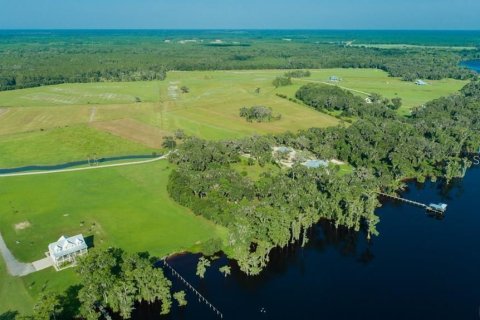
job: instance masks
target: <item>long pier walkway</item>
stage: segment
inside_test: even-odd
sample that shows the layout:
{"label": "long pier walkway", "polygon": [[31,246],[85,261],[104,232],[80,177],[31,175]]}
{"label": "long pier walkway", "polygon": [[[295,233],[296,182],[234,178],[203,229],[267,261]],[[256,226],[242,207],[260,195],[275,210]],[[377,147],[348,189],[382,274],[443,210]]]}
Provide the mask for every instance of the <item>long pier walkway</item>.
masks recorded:
{"label": "long pier walkway", "polygon": [[165,258],[161,260],[163,262],[164,266],[170,270],[174,276],[181,280],[184,284],[188,288],[198,297],[199,301],[205,303],[214,312],[222,319],[223,319],[223,314],[195,289],[192,285],[179,274],[173,267],[169,265]]}
{"label": "long pier walkway", "polygon": [[379,195],[396,200],[400,201],[416,206],[421,207],[428,211],[438,214],[442,214],[442,215],[446,212],[442,211],[441,211],[431,207],[431,206],[418,202],[403,198],[397,196],[384,193],[380,192],[378,192]]}

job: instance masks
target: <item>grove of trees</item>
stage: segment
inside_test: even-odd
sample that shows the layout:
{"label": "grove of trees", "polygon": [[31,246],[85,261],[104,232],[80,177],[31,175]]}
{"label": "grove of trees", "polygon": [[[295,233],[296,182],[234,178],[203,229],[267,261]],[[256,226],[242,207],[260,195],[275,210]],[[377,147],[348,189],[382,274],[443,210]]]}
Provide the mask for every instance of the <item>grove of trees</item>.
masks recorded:
{"label": "grove of trees", "polygon": [[252,121],[261,122],[269,122],[273,120],[277,120],[281,118],[281,114],[274,115],[272,109],[267,107],[261,106],[255,106],[251,107],[242,107],[240,110],[240,116],[244,118],[249,122],[254,122]]}

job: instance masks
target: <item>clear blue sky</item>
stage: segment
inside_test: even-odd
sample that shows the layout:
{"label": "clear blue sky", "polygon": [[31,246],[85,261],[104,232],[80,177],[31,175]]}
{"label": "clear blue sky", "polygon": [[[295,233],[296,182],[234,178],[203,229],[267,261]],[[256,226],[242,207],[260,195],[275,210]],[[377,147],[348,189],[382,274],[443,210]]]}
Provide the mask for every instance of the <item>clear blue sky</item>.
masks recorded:
{"label": "clear blue sky", "polygon": [[175,29],[337,29],[480,29],[480,0],[0,0],[0,29],[31,28],[127,28]]}

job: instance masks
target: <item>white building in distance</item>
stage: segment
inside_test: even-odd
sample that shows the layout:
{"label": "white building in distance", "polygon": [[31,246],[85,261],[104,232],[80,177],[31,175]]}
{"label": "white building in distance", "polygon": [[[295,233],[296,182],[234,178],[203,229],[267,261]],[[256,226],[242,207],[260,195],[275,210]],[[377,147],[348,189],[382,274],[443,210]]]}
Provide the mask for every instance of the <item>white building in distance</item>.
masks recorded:
{"label": "white building in distance", "polygon": [[58,241],[48,245],[49,250],[48,254],[51,258],[54,266],[57,271],[76,264],[76,258],[85,254],[88,252],[88,247],[82,234],[67,238],[64,236],[60,237]]}

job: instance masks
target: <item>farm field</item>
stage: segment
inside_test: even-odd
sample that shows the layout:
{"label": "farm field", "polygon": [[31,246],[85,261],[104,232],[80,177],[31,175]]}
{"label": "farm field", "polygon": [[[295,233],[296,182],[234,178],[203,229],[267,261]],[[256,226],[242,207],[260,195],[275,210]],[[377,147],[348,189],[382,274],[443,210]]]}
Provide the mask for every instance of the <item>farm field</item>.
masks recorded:
{"label": "farm field", "polygon": [[[301,85],[311,82],[327,82],[330,76],[334,75],[342,79],[337,85],[354,90],[354,94],[363,95],[374,92],[389,98],[398,97],[403,98],[403,106],[399,112],[406,114],[412,107],[421,105],[430,100],[453,93],[461,88],[467,82],[448,79],[430,82],[426,87],[388,77],[384,71],[369,69],[325,69],[312,71],[312,77],[294,80],[293,85],[276,89],[270,84],[274,78],[283,74],[282,70],[177,72],[170,72],[165,81],[110,83],[67,84],[0,92],[0,167],[9,167],[30,164],[50,164],[86,158],[90,154],[95,153],[100,157],[154,152],[160,150],[162,139],[180,129],[186,133],[208,139],[229,139],[255,134],[277,133],[317,127],[333,126],[338,124],[338,119],[276,96],[278,92],[292,97]],[[283,115],[281,120],[265,123],[250,123],[239,117],[239,110],[242,106],[264,105]],[[182,86],[188,87],[188,94],[181,91]]]}
{"label": "farm field", "polygon": [[[93,240],[95,247],[104,247],[116,246],[132,252],[149,252],[153,255],[161,257],[170,253],[186,250],[196,250],[202,242],[212,238],[225,239],[226,235],[224,229],[192,213],[169,198],[166,187],[171,165],[164,161],[137,166],[38,176],[0,178],[0,187],[2,194],[0,201],[0,230],[13,254],[20,260],[30,262],[43,257],[49,243],[55,241],[62,235],[73,235],[81,233],[88,239]],[[24,287],[15,290],[19,295],[27,293],[32,296],[38,294],[43,286],[64,289],[75,280],[72,270],[57,273],[52,269],[33,274],[21,279],[8,276],[2,263],[0,267],[0,295],[4,295],[9,286]],[[8,309],[9,305],[3,298],[0,302],[0,311]]]}

